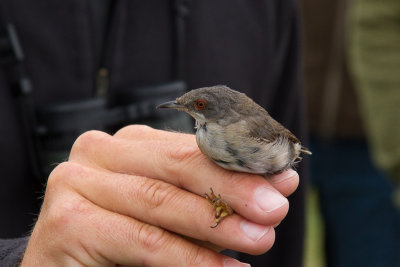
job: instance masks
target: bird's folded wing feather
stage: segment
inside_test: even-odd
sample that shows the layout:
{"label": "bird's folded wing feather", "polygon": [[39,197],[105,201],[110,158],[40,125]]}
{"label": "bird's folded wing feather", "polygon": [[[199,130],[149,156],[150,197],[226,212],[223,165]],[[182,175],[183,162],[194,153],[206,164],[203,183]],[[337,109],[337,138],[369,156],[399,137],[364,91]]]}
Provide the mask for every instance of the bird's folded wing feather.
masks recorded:
{"label": "bird's folded wing feather", "polygon": [[285,137],[289,140],[295,143],[301,143],[296,136],[278,122],[272,118],[266,119],[261,116],[256,116],[246,120],[247,122],[250,136],[257,138],[263,139],[272,142],[279,138]]}

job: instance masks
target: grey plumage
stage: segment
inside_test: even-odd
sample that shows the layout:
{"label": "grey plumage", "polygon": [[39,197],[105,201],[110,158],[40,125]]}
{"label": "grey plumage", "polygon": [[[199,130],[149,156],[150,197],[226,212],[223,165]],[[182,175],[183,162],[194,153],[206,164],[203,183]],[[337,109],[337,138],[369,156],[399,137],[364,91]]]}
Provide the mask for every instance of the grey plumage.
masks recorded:
{"label": "grey plumage", "polygon": [[244,94],[231,89],[226,86],[219,85],[211,87],[202,88],[193,90],[172,101],[159,105],[158,108],[172,108],[187,112],[196,120],[196,141],[201,151],[217,164],[226,169],[264,175],[279,173],[292,167],[301,160],[300,153],[311,154],[309,150],[301,145],[300,141],[287,129],[271,117],[267,111]]}

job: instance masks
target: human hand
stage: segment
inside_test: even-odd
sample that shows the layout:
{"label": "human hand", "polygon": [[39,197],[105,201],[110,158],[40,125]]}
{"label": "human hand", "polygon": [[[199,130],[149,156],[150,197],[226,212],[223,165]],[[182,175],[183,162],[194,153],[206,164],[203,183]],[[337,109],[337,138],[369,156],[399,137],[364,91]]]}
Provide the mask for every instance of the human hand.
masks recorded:
{"label": "human hand", "polygon": [[[228,248],[252,254],[260,254],[270,249],[274,241],[274,228],[285,216],[289,207],[287,199],[281,195],[287,196],[295,190],[299,182],[297,172],[288,171],[265,180],[262,176],[227,171],[214,164],[200,152],[192,135],[155,130],[145,126],[129,126],[122,129],[113,136],[97,131],[87,132],[77,139],[72,149],[69,161],[61,164],[50,175],[41,212],[33,231],[21,266],[73,265],[110,266],[117,264],[132,266],[234,266],[240,263],[207,247]],[[213,221],[213,208],[203,196],[212,186],[236,212],[214,229],[209,228]]]}

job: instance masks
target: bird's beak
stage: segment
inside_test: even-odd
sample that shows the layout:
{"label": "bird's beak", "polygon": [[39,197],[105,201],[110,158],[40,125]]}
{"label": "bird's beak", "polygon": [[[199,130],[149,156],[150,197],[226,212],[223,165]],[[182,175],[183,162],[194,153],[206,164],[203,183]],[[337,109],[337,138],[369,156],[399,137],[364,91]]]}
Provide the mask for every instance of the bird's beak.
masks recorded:
{"label": "bird's beak", "polygon": [[169,101],[161,104],[156,107],[157,109],[162,108],[167,108],[178,109],[182,109],[184,106],[180,104],[175,100],[173,101]]}

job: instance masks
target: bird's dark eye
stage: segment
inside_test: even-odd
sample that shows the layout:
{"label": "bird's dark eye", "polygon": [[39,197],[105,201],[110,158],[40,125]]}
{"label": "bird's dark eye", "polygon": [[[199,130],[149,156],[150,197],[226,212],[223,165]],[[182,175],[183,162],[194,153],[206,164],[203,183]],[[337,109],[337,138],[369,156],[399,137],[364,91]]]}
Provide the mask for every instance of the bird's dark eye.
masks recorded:
{"label": "bird's dark eye", "polygon": [[206,108],[206,105],[207,101],[203,99],[199,99],[195,101],[195,105],[194,103],[196,109],[198,110],[202,110]]}

